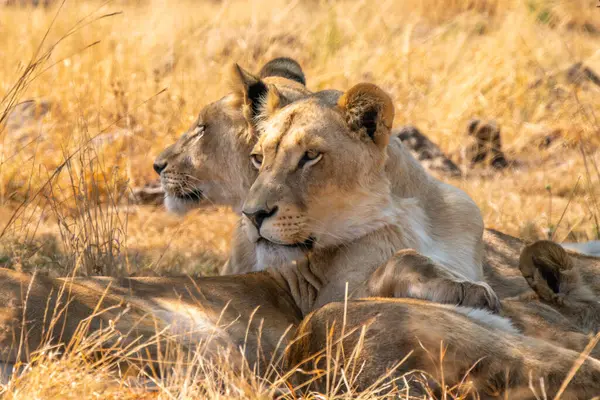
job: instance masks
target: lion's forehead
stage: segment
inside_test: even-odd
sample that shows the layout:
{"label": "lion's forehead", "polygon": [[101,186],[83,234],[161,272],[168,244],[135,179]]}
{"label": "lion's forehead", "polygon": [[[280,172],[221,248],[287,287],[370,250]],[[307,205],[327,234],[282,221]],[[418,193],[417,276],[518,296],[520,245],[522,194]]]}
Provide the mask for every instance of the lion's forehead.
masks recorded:
{"label": "lion's forehead", "polygon": [[[185,133],[180,137],[177,144],[181,155],[188,157],[192,161],[216,159],[221,157],[223,149],[229,150],[232,145],[231,143],[244,136],[236,134],[246,126],[243,117],[240,113],[235,113],[229,103],[230,99],[226,97],[218,101],[205,106],[201,111],[193,126]],[[201,141],[190,140],[190,135],[196,127],[196,124],[201,124],[205,126],[205,132]]]}
{"label": "lion's forehead", "polygon": [[306,101],[286,107],[274,116],[263,125],[263,132],[257,147],[264,152],[275,152],[295,150],[299,148],[318,148],[326,145],[331,134],[339,130],[341,125],[339,116],[332,110],[319,104],[313,100]]}

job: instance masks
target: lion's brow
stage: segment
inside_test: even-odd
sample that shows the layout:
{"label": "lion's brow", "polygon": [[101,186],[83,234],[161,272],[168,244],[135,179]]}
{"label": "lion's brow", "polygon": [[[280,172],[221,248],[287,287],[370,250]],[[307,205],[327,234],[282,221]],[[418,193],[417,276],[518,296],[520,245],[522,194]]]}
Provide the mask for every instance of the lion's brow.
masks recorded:
{"label": "lion's brow", "polygon": [[276,154],[277,156],[280,145],[282,142],[284,138],[289,132],[294,119],[296,115],[296,111],[293,111],[288,114],[282,124],[281,131],[282,132],[279,136],[275,146],[275,156]]}

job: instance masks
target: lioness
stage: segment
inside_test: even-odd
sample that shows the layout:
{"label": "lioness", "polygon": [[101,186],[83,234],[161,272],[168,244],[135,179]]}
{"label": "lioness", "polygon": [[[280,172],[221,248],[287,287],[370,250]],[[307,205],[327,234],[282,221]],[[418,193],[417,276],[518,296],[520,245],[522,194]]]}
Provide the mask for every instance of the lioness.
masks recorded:
{"label": "lioness", "polygon": [[[268,360],[280,342],[275,337],[321,304],[338,299],[339,285],[335,280],[343,261],[352,272],[352,261],[373,265],[364,255],[378,260],[395,248],[388,240],[402,240],[402,229],[381,219],[374,230],[354,239],[355,247],[338,246],[335,242],[329,244],[328,231],[317,229],[310,231],[312,249],[309,263],[269,269],[240,276],[226,276],[196,279],[127,279],[119,282],[103,279],[81,279],[68,286],[69,308],[52,327],[44,312],[46,303],[54,308],[54,293],[64,281],[50,279],[33,282],[23,274],[0,269],[5,288],[0,294],[1,303],[9,305],[2,311],[2,349],[10,349],[16,338],[23,337],[24,348],[33,348],[45,337],[68,343],[77,331],[78,324],[94,313],[96,303],[103,299],[111,309],[91,319],[93,330],[105,326],[147,337],[161,329],[190,346],[211,336],[216,337],[217,347],[229,348],[243,345],[246,335],[250,344],[244,354],[252,365]],[[440,330],[435,334],[455,350],[462,351],[462,342],[483,343],[482,347],[458,357],[453,366],[464,372],[478,362],[483,350],[497,356],[492,360],[482,360],[480,366],[499,365],[514,367],[518,376],[547,377],[549,393],[558,392],[558,376],[566,376],[577,353],[518,335],[507,321],[484,311],[408,300],[394,302],[393,312],[400,316],[394,319],[393,340],[402,340],[405,346],[398,348],[418,347],[422,342],[420,335],[435,326],[451,327],[455,324],[465,328],[455,337],[455,330]],[[333,167],[347,159],[339,151],[349,151],[361,162],[359,166],[345,165],[355,173],[340,181],[333,173],[319,181],[311,180],[308,194],[326,193],[333,188],[344,193],[349,200],[340,200],[340,211],[351,213],[353,200],[358,213],[368,197],[363,185],[378,189],[379,199],[371,204],[378,212],[390,196],[390,183],[384,177],[386,147],[376,143],[389,134],[389,128],[379,122],[380,116],[371,114],[372,119],[359,118],[361,124],[376,122],[372,137],[367,130],[355,132],[342,117],[335,119],[338,128],[320,136],[310,129],[302,132],[297,143],[273,126],[262,136],[259,147],[264,153],[260,175],[249,199],[255,199],[271,182],[270,177],[284,175],[291,172],[285,168],[278,170],[280,163],[288,157],[304,158],[303,146],[320,144],[322,150],[331,149],[327,157],[317,155],[307,160],[315,170],[318,165]],[[600,381],[584,382],[584,378],[600,375],[600,362],[590,359],[583,364],[582,375],[567,390],[571,396],[583,396],[600,389]],[[478,390],[494,385],[507,390],[520,387],[521,383],[489,372],[497,369],[484,367],[471,370]],[[364,84],[351,90],[345,107],[340,112],[352,112],[360,116],[363,94],[382,96],[381,91]],[[268,235],[302,238],[306,231],[298,230],[293,218],[272,227]],[[539,363],[522,363],[523,357],[537,354],[564,360],[548,370],[541,369]],[[364,310],[362,303],[351,303],[351,324],[363,322]],[[323,107],[312,98],[288,106],[280,115],[306,107]],[[422,321],[423,326],[416,336],[410,325],[402,325],[403,318]],[[397,255],[390,266],[403,268],[408,250]],[[323,216],[333,227],[346,215]],[[482,338],[491,328],[501,331],[492,338],[502,339],[495,341]],[[383,253],[359,251],[364,245],[374,246]],[[371,290],[369,285],[360,288],[360,282],[349,280],[358,290]],[[289,123],[303,123],[302,115],[298,113]],[[442,279],[438,286],[454,284],[451,280]],[[308,227],[320,226],[305,217]],[[132,310],[120,317],[119,308]],[[10,360],[14,361],[19,352],[12,351]],[[374,347],[373,356],[378,356],[381,350]],[[511,352],[504,348],[506,342],[511,343]],[[298,185],[305,185],[300,172]],[[434,375],[436,370],[424,365]],[[253,320],[249,332],[245,327]],[[274,144],[287,137],[278,147]],[[224,329],[219,322],[230,326]]]}
{"label": "lioness", "polygon": [[[224,129],[221,134],[191,143],[186,142],[186,135],[177,143],[179,151],[174,153],[168,150],[157,159],[162,163],[170,163],[172,170],[184,172],[186,167],[192,167],[188,172],[197,176],[204,176],[208,179],[216,174],[215,169],[225,170],[227,173],[243,175],[245,183],[255,180],[256,173],[248,160],[243,161],[244,152],[250,153],[250,145],[257,137],[251,123],[246,125],[246,134],[240,136],[235,129]],[[518,269],[519,250],[524,245],[517,239],[489,229],[485,234],[486,253],[485,266],[486,279],[502,298],[512,297],[528,292],[528,286]],[[538,335],[544,332],[557,332],[552,337],[560,339],[560,331],[566,324],[557,322],[565,317],[556,314],[555,310],[539,309],[537,303],[520,302],[521,311],[505,312],[519,321],[525,319],[526,323],[517,323],[522,330],[528,325],[535,326],[547,324],[545,328],[537,331]],[[571,255],[577,268],[593,290],[600,288],[600,276],[596,259],[577,255]],[[219,186],[238,206],[244,198],[246,188],[223,181],[219,181]],[[238,257],[242,261],[254,258],[253,247],[248,245],[245,235],[237,235],[238,242],[245,243],[245,246],[234,246],[238,251],[233,253],[232,258]],[[232,95],[242,99],[249,99],[252,97],[244,94],[251,85],[243,84],[236,89]],[[219,155],[228,152],[237,153],[233,160],[243,160],[238,163],[222,163]],[[328,91],[326,100],[330,104],[340,98],[335,91]],[[234,103],[221,101],[214,107],[223,108],[229,113],[235,112],[228,108]],[[572,348],[582,349],[582,338],[575,345],[565,344]],[[190,165],[180,164],[185,158],[197,161]],[[219,151],[212,151],[215,139],[220,144]],[[396,176],[406,176],[404,172],[399,169],[394,172]],[[387,169],[390,175],[394,167],[388,160]],[[396,273],[394,265],[386,273]],[[210,162],[203,163],[201,159],[209,159]],[[247,141],[248,135],[255,139]],[[240,125],[229,125],[241,129]],[[242,79],[237,79],[238,83],[245,81]],[[536,328],[530,330],[535,334]],[[233,143],[232,148],[226,148]],[[247,267],[252,268],[252,262]],[[261,79],[256,77],[254,82]],[[291,66],[298,66],[293,62]],[[222,135],[229,135],[223,139]],[[568,325],[569,321],[562,321]],[[285,71],[279,74],[286,75]],[[430,284],[436,285],[437,281]],[[247,107],[248,103],[242,103]],[[195,199],[190,202],[196,203]],[[204,110],[201,115],[205,115]]]}
{"label": "lioness", "polygon": [[[337,108],[331,108],[312,98],[299,100],[283,108],[267,107],[268,119],[260,123],[263,132],[250,157],[260,173],[250,190],[243,208],[247,233],[258,242],[257,252],[287,246],[309,248],[309,262],[307,266],[286,271],[292,295],[303,311],[320,308],[342,298],[346,282],[351,296],[374,295],[371,285],[362,286],[374,272],[374,280],[384,275],[386,283],[373,286],[378,289],[402,285],[405,281],[405,257],[419,257],[418,253],[408,254],[404,250],[393,257],[392,270],[403,269],[400,274],[386,274],[386,267],[376,270],[399,248],[411,247],[419,238],[411,237],[410,223],[406,220],[408,213],[391,195],[390,182],[386,179],[384,167],[393,109],[387,95],[373,85],[363,84],[350,89],[340,100]],[[390,321],[412,320],[402,309],[409,301],[400,303],[367,301],[352,304],[348,313],[352,323],[373,319],[379,314],[386,315],[375,329],[375,338],[367,336],[368,345],[364,358],[368,368],[376,363],[375,374],[365,373],[369,377],[361,387],[370,385],[391,366],[389,362],[380,363],[387,354],[394,363],[409,351],[404,344],[405,337],[382,340],[382,335],[389,335]],[[457,383],[468,368],[462,362],[464,358],[475,359],[492,354],[491,360],[482,362],[477,368],[487,378],[523,364],[543,375],[551,370],[540,354],[520,353],[524,357],[514,364],[497,361],[505,356],[488,350],[488,341],[467,351],[468,344],[451,348],[460,355],[452,358],[455,368],[443,378],[448,382]],[[321,328],[316,338],[314,330],[308,332],[308,344],[298,339],[301,357],[289,356],[292,361],[301,361],[322,348],[311,344],[315,340],[326,343],[330,318],[321,317],[317,327]],[[530,374],[518,372],[514,375],[491,387],[496,393],[505,391],[527,389]],[[428,347],[443,340],[439,332],[428,334],[428,327],[413,328],[409,325],[408,329],[419,337],[425,336]],[[486,329],[509,331],[511,326],[487,316],[481,318]],[[453,325],[445,325],[446,313],[436,306],[436,310],[423,311],[423,315],[437,315],[443,330],[458,331]],[[434,291],[444,288],[444,294],[454,291],[451,279],[438,286],[416,285],[420,289]],[[559,388],[563,378],[551,371],[546,384],[554,394]],[[424,351],[408,368],[425,368],[429,355]],[[447,269],[437,270],[432,260],[424,260],[437,280]],[[309,316],[300,326],[299,335],[306,333],[306,324],[315,325]],[[490,337],[490,342],[510,340],[497,333]],[[592,369],[582,380],[600,378]],[[489,389],[489,382],[484,383],[475,376],[476,385]],[[338,302],[333,308],[342,321],[339,311],[345,310]],[[570,353],[566,367],[578,357],[577,353]],[[277,100],[267,98],[267,105],[277,104]],[[315,314],[320,315],[329,313],[326,307]],[[399,350],[385,354],[386,347]],[[436,301],[442,300],[433,293],[432,298]],[[591,389],[586,395],[597,393]],[[510,354],[516,349],[508,348]]]}
{"label": "lioness", "polygon": [[[487,231],[486,236],[488,246],[487,257],[487,279],[504,298],[517,295],[527,291],[527,283],[517,269],[518,251],[522,245],[520,241],[492,231]],[[544,334],[550,340],[561,340],[561,329],[571,324],[552,309],[544,308],[535,303],[520,302],[505,311],[505,315],[510,315],[520,328],[524,330],[529,326],[533,327],[530,333],[536,335]],[[190,146],[182,146],[180,154],[172,154],[168,151],[159,158],[162,162],[171,163],[171,167],[176,170],[181,167],[179,160],[189,157],[194,158],[196,152],[214,161],[204,164],[200,162],[194,165],[197,173],[201,173],[211,176],[213,167],[224,168],[247,177],[246,182],[251,182],[256,174],[248,163],[230,164],[220,163],[218,159],[219,152],[213,154],[201,140]],[[581,269],[593,286],[598,287],[598,276],[595,272],[596,260],[583,257],[576,257],[577,269]],[[397,177],[396,182],[409,175],[405,172],[415,165],[409,163],[409,169],[405,170],[406,164],[402,163],[392,164],[389,160],[386,166],[388,175],[392,174]],[[254,78],[245,83],[243,79],[236,79],[239,84],[232,95],[242,99],[250,99],[248,87],[261,78]],[[232,188],[228,193],[239,202],[245,194],[239,187],[226,186],[228,182],[221,182],[219,186]],[[381,269],[374,276],[380,275],[385,276],[399,272],[393,262],[389,269]],[[573,348],[582,349],[588,339],[578,335],[577,344],[565,344]],[[231,150],[236,152],[243,151],[249,147],[249,142],[245,141],[234,146]],[[252,258],[252,249],[242,245],[249,254],[241,252],[241,259]],[[330,103],[340,97],[335,93],[330,92],[326,100]],[[383,295],[385,288],[381,287],[367,294],[378,294]],[[249,134],[254,134],[256,141],[256,134],[250,121],[247,127]],[[380,285],[384,281],[389,289],[391,280],[382,279],[373,284]],[[282,104],[280,99],[270,99],[270,106]],[[347,271],[344,271],[339,279],[340,285],[345,282]],[[446,302],[450,299],[441,297],[444,293],[440,290],[437,299]],[[409,296],[414,295],[415,290],[411,292],[405,290],[402,295]],[[429,288],[438,285],[440,281],[430,281]],[[546,328],[537,330],[537,327],[545,324]],[[262,106],[269,106],[268,98]],[[405,283],[408,275],[403,271]],[[246,80],[252,75],[245,73]],[[480,291],[474,291],[480,295],[485,294]],[[235,138],[240,136],[228,133]],[[578,328],[569,327],[570,331]],[[284,253],[290,250],[284,248]],[[210,140],[220,138],[216,136]],[[224,139],[223,143],[230,143]],[[241,241],[245,242],[242,235]],[[397,293],[391,295],[401,295]]]}
{"label": "lioness", "polygon": [[[291,260],[287,257],[302,258],[303,248],[310,248],[312,278],[302,274],[298,284],[311,288],[315,307],[343,298],[346,281],[359,297],[378,294],[368,291],[364,284],[376,268],[383,264],[399,249],[413,248],[426,254],[437,263],[435,267],[448,283],[437,287],[462,286],[467,282],[477,280],[480,275],[477,235],[469,230],[471,218],[468,212],[473,204],[465,194],[430,178],[412,157],[399,146],[393,162],[402,163],[407,174],[393,185],[385,171],[394,110],[390,97],[373,84],[360,84],[349,90],[339,99],[337,107],[331,107],[319,98],[310,96],[283,107],[277,90],[269,91],[261,117],[259,140],[250,157],[259,174],[248,194],[242,210],[247,234],[256,245],[257,263],[267,266],[284,265]],[[437,301],[444,299],[453,304],[497,308],[497,297],[486,284],[470,283],[472,296],[461,296],[461,290],[450,291],[458,296],[452,299],[448,292],[431,285],[425,290],[412,290],[412,296]],[[387,274],[387,280],[402,278],[395,274]],[[402,197],[396,194],[401,185],[404,189]],[[477,222],[481,218],[478,213],[474,218]]]}
{"label": "lioness", "polygon": [[[301,390],[327,390],[334,369],[341,368],[337,376],[343,375],[347,385],[358,391],[383,385],[388,378],[407,379],[411,396],[442,398],[442,389],[459,388],[458,398],[503,398],[536,399],[556,396],[565,379],[565,372],[580,359],[583,363],[560,397],[564,399],[587,399],[598,395],[600,375],[598,360],[583,357],[578,353],[523,335],[511,334],[491,324],[471,324],[469,320],[452,308],[412,299],[370,299],[352,301],[346,304],[330,303],[306,317],[301,324],[287,356],[288,368],[297,371],[294,383],[305,383]],[[423,384],[406,373],[422,370],[429,375]],[[323,352],[329,342],[334,344],[329,354],[336,362],[330,362]],[[342,346],[342,353],[337,353],[339,342]]]}

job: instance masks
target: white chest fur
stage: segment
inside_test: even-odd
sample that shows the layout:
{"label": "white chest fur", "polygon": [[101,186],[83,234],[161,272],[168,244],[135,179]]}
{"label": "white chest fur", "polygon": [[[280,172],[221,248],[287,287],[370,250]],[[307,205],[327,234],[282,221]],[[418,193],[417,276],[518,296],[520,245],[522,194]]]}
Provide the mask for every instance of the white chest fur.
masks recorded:
{"label": "white chest fur", "polygon": [[476,264],[476,257],[477,245],[475,235],[463,232],[458,229],[445,232],[437,229],[436,224],[432,222],[417,198],[396,199],[396,222],[401,229],[409,246],[444,266],[459,278],[474,281],[479,281],[483,279],[481,275],[481,266]]}

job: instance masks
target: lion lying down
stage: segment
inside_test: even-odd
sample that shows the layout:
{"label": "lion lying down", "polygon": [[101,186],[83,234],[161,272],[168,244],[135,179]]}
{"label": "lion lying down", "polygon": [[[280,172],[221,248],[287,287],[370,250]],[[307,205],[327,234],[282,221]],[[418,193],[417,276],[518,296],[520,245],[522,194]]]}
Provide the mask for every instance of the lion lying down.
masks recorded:
{"label": "lion lying down", "polygon": [[[334,351],[340,346],[344,355],[339,358],[337,367],[350,373],[359,366],[362,373],[347,377],[356,388],[365,389],[377,382],[382,383],[381,376],[391,379],[400,377],[408,371],[439,371],[437,375],[427,382],[429,387],[435,387],[439,382],[454,383],[469,375],[482,397],[535,398],[528,386],[543,375],[545,388],[558,385],[564,380],[560,365],[564,361],[553,357],[563,352],[571,364],[579,352],[570,352],[566,348],[583,350],[591,338],[581,332],[600,332],[600,303],[581,279],[570,258],[561,246],[547,241],[540,241],[526,247],[521,256],[521,271],[540,297],[536,298],[529,295],[502,301],[502,316],[510,318],[513,325],[521,334],[510,334],[508,329],[493,319],[478,318],[482,323],[462,325],[455,315],[457,311],[472,316],[479,311],[443,306],[417,300],[380,298],[351,301],[347,304],[331,303],[306,316],[299,326],[287,354],[287,369],[297,370],[294,383],[304,382],[310,378],[315,379],[310,389],[325,390],[326,378],[317,374],[309,375],[302,371],[328,371],[325,358],[314,355],[323,353],[328,343],[335,343]],[[577,379],[583,387],[600,378],[594,370],[582,371]],[[589,389],[588,393],[565,393],[562,398],[586,398],[598,394],[597,389]],[[408,252],[403,264],[428,262]],[[471,370],[465,370],[464,357],[472,360],[480,358],[479,364]],[[411,356],[396,371],[398,361],[411,351]],[[600,353],[597,348],[591,350],[595,362]],[[419,394],[419,384],[414,384],[412,394]],[[413,347],[412,338],[418,338],[419,346]],[[557,353],[558,348],[550,342],[565,347]],[[510,388],[503,388],[508,381],[512,384]],[[439,355],[443,349],[443,365]],[[471,376],[476,369],[478,376]]]}
{"label": "lion lying down", "polygon": [[[2,360],[11,363],[16,361],[24,320],[27,332],[21,345],[21,359],[44,341],[68,344],[77,333],[81,322],[96,314],[89,322],[92,331],[113,325],[124,337],[121,347],[139,337],[146,340],[165,330],[165,335],[193,350],[197,344],[210,338],[209,346],[215,356],[230,348],[230,361],[242,365],[243,361],[238,348],[244,347],[244,354],[250,365],[277,358],[274,354],[286,349],[285,368],[289,370],[313,370],[314,355],[324,350],[328,338],[338,339],[345,321],[344,351],[350,354],[359,340],[361,326],[366,325],[360,353],[349,360],[362,366],[362,372],[351,380],[357,391],[375,384],[381,376],[396,377],[416,369],[430,373],[439,383],[442,379],[450,386],[463,380],[467,374],[481,396],[512,395],[520,398],[533,397],[528,390],[528,383],[543,378],[548,395],[554,395],[589,339],[574,323],[585,317],[584,325],[598,331],[598,302],[574,293],[587,290],[576,278],[576,270],[561,267],[553,256],[555,250],[537,244],[522,253],[534,259],[547,259],[547,264],[522,264],[525,273],[536,278],[536,288],[543,288],[542,269],[553,268],[559,292],[548,296],[550,285],[540,290],[548,305],[528,299],[503,300],[503,315],[525,317],[512,320],[515,328],[505,320],[484,311],[408,299],[378,299],[351,300],[348,304],[333,302],[303,317],[290,292],[279,284],[281,277],[271,270],[246,275],[195,279],[187,278],[136,278],[117,280],[104,278],[56,279],[29,276],[4,269],[0,270],[4,288],[0,295],[1,303],[7,305],[0,314]],[[600,391],[600,362],[590,357],[585,361],[566,391],[564,398],[588,398]],[[407,249],[397,255],[397,265],[418,270],[420,262],[432,262]],[[44,315],[44,309],[56,309],[58,295],[63,287],[62,304],[69,298],[69,305],[59,317],[51,318]],[[551,305],[560,305],[565,313],[579,314],[572,322],[553,310]],[[432,354],[438,354],[441,344],[446,348],[442,371]],[[315,377],[297,373],[292,378],[296,384]],[[317,378],[309,389],[324,389],[325,381]],[[390,375],[387,369],[393,367],[412,352],[406,361]],[[144,349],[150,351],[156,361],[158,348],[152,345]],[[411,394],[420,389],[420,383],[413,381]],[[547,335],[547,342],[526,335]],[[588,307],[595,307],[596,313],[580,313]],[[535,319],[537,315],[551,316],[552,324],[545,318]],[[28,298],[26,310],[20,299]],[[258,371],[269,370],[263,363]]]}
{"label": "lion lying down", "polygon": [[[409,269],[413,275],[412,288],[428,291],[435,280],[435,293],[450,294],[453,303],[457,292],[463,300],[483,298],[480,285],[448,279],[447,270],[437,268],[437,262],[408,250],[397,253],[386,263],[387,256],[403,232],[396,226],[380,218],[371,231],[355,238],[351,246],[327,245],[327,230],[316,229],[310,234],[312,248],[308,260],[295,266],[285,265],[252,274],[195,279],[183,278],[159,279],[77,279],[66,285],[69,302],[67,311],[59,316],[53,327],[44,313],[46,306],[56,310],[57,293],[66,280],[40,279],[32,282],[30,277],[7,270],[0,270],[5,289],[0,294],[1,304],[6,305],[1,314],[0,342],[7,362],[16,362],[20,349],[34,349],[46,336],[60,343],[68,343],[76,333],[79,322],[92,315],[98,302],[109,309],[90,320],[92,330],[113,325],[126,336],[126,341],[138,336],[149,338],[160,330],[189,346],[212,337],[211,349],[244,347],[244,354],[251,365],[264,363],[280,346],[280,339],[288,329],[310,314],[298,329],[300,351],[295,344],[289,353],[289,366],[308,352],[320,350],[321,332],[318,323],[338,319],[344,296],[339,284],[341,280],[348,280],[352,297],[401,295],[405,273],[394,273]],[[348,325],[362,325],[378,309],[390,316],[376,321],[381,329],[368,331],[376,340],[368,340],[364,353],[377,363],[380,358],[399,360],[423,343],[438,348],[440,338],[456,356],[452,364],[456,371],[465,372],[475,365],[470,374],[477,390],[520,391],[525,383],[521,377],[545,378],[548,394],[558,393],[560,382],[578,356],[577,352],[519,334],[509,321],[481,310],[405,299],[350,302]],[[260,174],[251,191],[252,199],[267,199],[272,182],[287,175],[286,184],[295,183],[280,192],[296,202],[298,192],[317,200],[329,192],[345,194],[339,203],[341,214],[325,215],[328,226],[339,226],[357,205],[364,206],[369,197],[365,192],[378,194],[371,205],[378,214],[390,197],[390,184],[384,175],[386,147],[377,142],[389,135],[389,126],[379,120],[385,114],[364,106],[365,96],[386,96],[381,91],[370,86],[358,86],[353,90],[354,100],[348,99],[338,111],[327,107],[326,112],[352,112],[352,125],[344,118],[332,116],[336,127],[323,136],[318,129],[311,129],[309,115],[323,105],[310,99],[292,104],[277,112],[286,130],[275,124],[263,135],[255,153],[256,163],[262,164]],[[572,397],[587,397],[600,391],[600,379],[588,379],[600,376],[600,363],[590,357],[565,393]],[[300,171],[296,167],[302,160],[313,172],[322,166],[333,170],[348,153],[360,161],[360,166],[344,164],[352,172],[342,179],[332,173],[323,173],[320,180],[306,179],[308,169]],[[302,227],[311,225],[311,221],[287,231],[285,224],[295,222],[291,202],[281,223],[271,225],[271,239],[295,237],[304,241]],[[556,310],[552,315],[581,340],[564,342],[562,337],[547,338],[563,346],[580,350],[586,336]],[[522,318],[526,334],[539,332],[538,321]],[[383,330],[394,347],[385,348],[385,355],[377,345]],[[366,375],[358,386],[368,385],[382,368],[373,366],[374,373]],[[420,357],[414,363],[432,374],[437,372]],[[526,299],[526,310],[531,303],[551,314],[554,308]],[[320,146],[322,156],[308,153],[302,146]],[[370,276],[364,270],[375,264],[383,265]],[[447,383],[455,382],[460,373],[448,374]],[[304,128],[291,136],[295,123],[301,123]],[[296,170],[285,166],[290,159],[299,159],[293,165]],[[502,306],[505,313],[513,309],[508,301]],[[14,347],[20,337],[24,338],[21,348]],[[506,365],[514,369],[508,376],[504,373]],[[306,205],[319,208],[322,204],[316,201]],[[295,186],[305,185],[302,191],[291,190]],[[540,354],[551,363],[539,361]],[[295,212],[301,216],[302,208],[296,207]],[[310,332],[308,345],[304,335]],[[433,270],[433,278],[425,273]]]}

